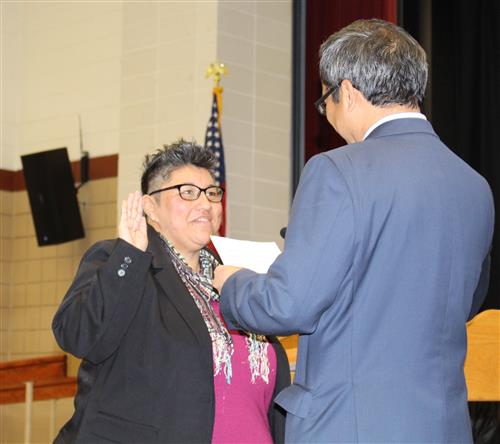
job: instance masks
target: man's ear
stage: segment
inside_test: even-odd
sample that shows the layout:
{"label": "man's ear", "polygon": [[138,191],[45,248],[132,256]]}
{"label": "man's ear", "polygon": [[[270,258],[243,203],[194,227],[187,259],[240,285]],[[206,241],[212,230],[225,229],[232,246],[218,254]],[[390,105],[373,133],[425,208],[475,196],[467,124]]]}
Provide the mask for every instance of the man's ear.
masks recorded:
{"label": "man's ear", "polygon": [[341,86],[343,90],[344,98],[344,102],[348,110],[351,111],[354,109],[358,101],[360,92],[353,86],[350,80],[343,80]]}
{"label": "man's ear", "polygon": [[154,222],[158,223],[157,204],[154,198],[146,194],[142,196],[142,200],[143,210],[148,219]]}

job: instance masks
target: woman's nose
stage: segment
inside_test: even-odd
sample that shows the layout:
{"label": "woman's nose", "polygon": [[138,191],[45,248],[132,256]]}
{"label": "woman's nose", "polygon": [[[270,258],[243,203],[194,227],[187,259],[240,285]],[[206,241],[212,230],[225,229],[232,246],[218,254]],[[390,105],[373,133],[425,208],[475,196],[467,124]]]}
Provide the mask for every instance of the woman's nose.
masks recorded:
{"label": "woman's nose", "polygon": [[211,208],[211,203],[208,199],[205,191],[201,191],[200,195],[196,202],[201,206],[205,207],[206,208]]}

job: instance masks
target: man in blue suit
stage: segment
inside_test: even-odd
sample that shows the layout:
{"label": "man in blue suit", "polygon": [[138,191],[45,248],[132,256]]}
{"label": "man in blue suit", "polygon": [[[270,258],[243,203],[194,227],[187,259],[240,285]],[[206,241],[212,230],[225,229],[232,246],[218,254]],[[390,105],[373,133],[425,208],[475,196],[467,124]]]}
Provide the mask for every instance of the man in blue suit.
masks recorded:
{"label": "man in blue suit", "polygon": [[427,65],[424,50],[404,30],[382,20],[359,20],[329,37],[321,46],[320,71],[324,93],[316,105],[348,145],[313,157],[305,166],[291,211],[284,251],[265,275],[225,266],[217,269],[215,284],[221,291],[221,310],[229,326],[274,335],[300,334],[294,384],[281,392],[274,400],[287,411],[286,441],[301,443],[466,443],[472,442],[463,367],[466,350],[466,322],[482,303],[487,285],[494,213],[492,196],[487,182],[445,146],[420,110],[427,79]]}

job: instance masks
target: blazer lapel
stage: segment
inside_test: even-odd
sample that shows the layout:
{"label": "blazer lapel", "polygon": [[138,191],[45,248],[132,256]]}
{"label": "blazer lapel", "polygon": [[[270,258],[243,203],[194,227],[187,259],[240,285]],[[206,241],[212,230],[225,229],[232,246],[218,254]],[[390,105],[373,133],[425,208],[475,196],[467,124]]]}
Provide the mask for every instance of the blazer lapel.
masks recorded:
{"label": "blazer lapel", "polygon": [[158,234],[153,228],[148,225],[148,251],[152,253],[153,257],[152,265],[154,278],[158,283],[160,287],[163,291],[158,294],[160,311],[163,321],[165,321],[165,312],[171,308],[167,304],[167,298],[175,307],[178,313],[184,320],[202,347],[202,350],[210,350],[206,356],[212,367],[212,351],[211,340],[205,323],[192,297],[188,291],[174,267],[163,246]]}

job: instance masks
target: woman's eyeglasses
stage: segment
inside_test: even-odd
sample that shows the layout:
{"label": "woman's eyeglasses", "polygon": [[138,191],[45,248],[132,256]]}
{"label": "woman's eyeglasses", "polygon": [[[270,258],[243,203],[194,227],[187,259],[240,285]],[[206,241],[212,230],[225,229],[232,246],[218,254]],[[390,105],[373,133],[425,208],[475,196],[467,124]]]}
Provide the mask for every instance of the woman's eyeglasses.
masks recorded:
{"label": "woman's eyeglasses", "polygon": [[203,189],[193,184],[179,184],[156,190],[147,194],[151,196],[157,193],[163,192],[168,190],[177,189],[180,197],[184,200],[189,201],[193,201],[197,200],[200,196],[203,191],[210,202],[218,203],[222,201],[224,190],[222,187],[212,185]]}

